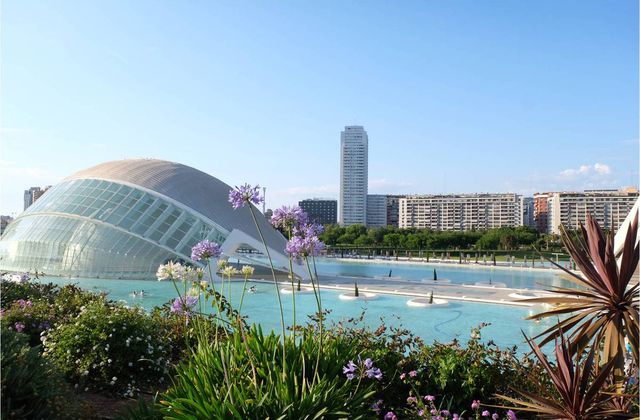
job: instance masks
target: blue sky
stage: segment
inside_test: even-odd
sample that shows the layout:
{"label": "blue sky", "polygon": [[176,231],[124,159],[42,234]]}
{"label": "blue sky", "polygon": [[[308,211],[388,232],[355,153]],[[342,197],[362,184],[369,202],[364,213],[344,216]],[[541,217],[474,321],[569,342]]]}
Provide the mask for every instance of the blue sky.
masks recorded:
{"label": "blue sky", "polygon": [[268,208],[309,197],[338,197],[339,139],[343,125],[363,124],[369,135],[370,193],[516,192],[621,187],[638,183],[638,6],[636,1],[352,1],[260,1],[252,2],[168,1],[8,1],[1,2],[0,214],[22,211],[22,191],[30,186],[53,184],[72,172],[109,160],[150,156],[179,162],[201,169],[232,185],[246,181],[266,186]]}

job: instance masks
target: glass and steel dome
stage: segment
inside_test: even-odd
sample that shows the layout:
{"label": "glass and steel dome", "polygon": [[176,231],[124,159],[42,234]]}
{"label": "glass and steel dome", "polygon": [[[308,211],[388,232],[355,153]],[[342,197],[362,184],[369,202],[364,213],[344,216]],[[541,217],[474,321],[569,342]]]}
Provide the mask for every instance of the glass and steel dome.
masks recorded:
{"label": "glass and steel dome", "polygon": [[[153,279],[158,265],[169,260],[190,261],[191,247],[203,238],[222,244],[226,254],[231,255],[242,245],[258,247],[259,236],[248,207],[234,210],[228,201],[229,186],[208,174],[182,164],[152,159],[135,159],[108,162],[75,173],[50,189],[37,201],[11,223],[0,240],[0,271],[36,271],[59,276],[139,279]],[[264,217],[257,218],[269,248],[279,254],[284,250],[285,238],[270,226]],[[233,243],[225,243],[231,235],[234,239]]]}

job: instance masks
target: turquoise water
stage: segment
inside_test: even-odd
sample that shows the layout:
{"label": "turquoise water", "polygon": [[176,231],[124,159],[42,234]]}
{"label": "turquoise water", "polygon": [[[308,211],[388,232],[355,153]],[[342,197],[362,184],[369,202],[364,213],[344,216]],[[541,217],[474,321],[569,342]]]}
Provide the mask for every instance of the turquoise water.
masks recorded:
{"label": "turquoise water", "polygon": [[553,286],[568,286],[572,284],[558,276],[558,271],[543,270],[511,269],[460,265],[462,266],[421,263],[411,264],[407,263],[379,262],[372,263],[365,260],[356,262],[346,261],[335,259],[318,259],[317,266],[319,274],[354,277],[363,277],[388,276],[390,270],[393,277],[398,276],[403,280],[416,281],[433,278],[433,269],[437,272],[438,279],[447,279],[456,284],[473,284],[479,281],[501,282],[511,288],[531,288],[543,289]]}
{"label": "turquoise water", "polygon": [[[517,345],[525,351],[521,330],[530,336],[539,333],[549,325],[544,322],[537,324],[523,318],[532,312],[528,309],[503,305],[483,304],[453,301],[446,307],[415,308],[405,305],[409,297],[391,296],[380,296],[374,301],[344,301],[339,299],[339,291],[323,290],[321,295],[324,309],[330,309],[329,320],[335,322],[357,317],[364,311],[364,323],[374,329],[380,325],[382,317],[387,326],[405,327],[429,343],[435,340],[446,342],[456,338],[466,342],[469,337],[471,328],[483,322],[492,324],[483,329],[482,337],[484,342],[492,340],[501,347]],[[176,297],[176,292],[171,281],[133,280],[78,279],[46,278],[39,281],[60,284],[75,283],[88,290],[107,292],[110,299],[142,307],[148,310],[164,303]],[[256,286],[256,293],[246,293],[242,313],[249,316],[249,323],[260,323],[265,330],[280,330],[280,320],[274,284],[257,282],[248,284]],[[316,312],[315,296],[311,293],[296,295],[297,315],[298,323],[308,321],[308,316]],[[291,295],[282,295],[286,323],[291,326],[293,313]],[[231,283],[231,299],[237,309],[242,289],[242,281],[236,281]],[[131,291],[145,289],[145,297],[132,297]]]}

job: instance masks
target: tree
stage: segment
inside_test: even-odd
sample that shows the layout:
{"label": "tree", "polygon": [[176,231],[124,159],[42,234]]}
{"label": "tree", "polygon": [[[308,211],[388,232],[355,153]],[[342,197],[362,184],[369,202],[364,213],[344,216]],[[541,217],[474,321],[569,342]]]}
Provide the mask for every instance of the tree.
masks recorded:
{"label": "tree", "polygon": [[383,242],[384,246],[388,247],[397,248],[401,246],[402,241],[403,237],[401,234],[397,233],[389,233],[385,235],[384,234]]}

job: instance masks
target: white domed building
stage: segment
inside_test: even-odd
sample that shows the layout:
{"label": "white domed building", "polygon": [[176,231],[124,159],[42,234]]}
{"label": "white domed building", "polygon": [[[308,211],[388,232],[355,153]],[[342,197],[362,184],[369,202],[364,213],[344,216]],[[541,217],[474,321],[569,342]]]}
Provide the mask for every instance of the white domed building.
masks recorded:
{"label": "white domed building", "polygon": [[[263,252],[264,248],[248,207],[234,210],[228,200],[230,186],[203,172],[181,164],[153,159],[131,159],[104,163],[75,173],[53,187],[10,224],[0,240],[0,271],[36,271],[51,275],[77,277],[131,279],[154,279],[157,266],[169,260],[190,262],[191,247],[205,238],[221,244],[224,256],[246,259],[249,254],[237,251],[251,249]],[[254,208],[262,232],[278,267],[288,268],[288,259],[284,254],[285,238]]]}

